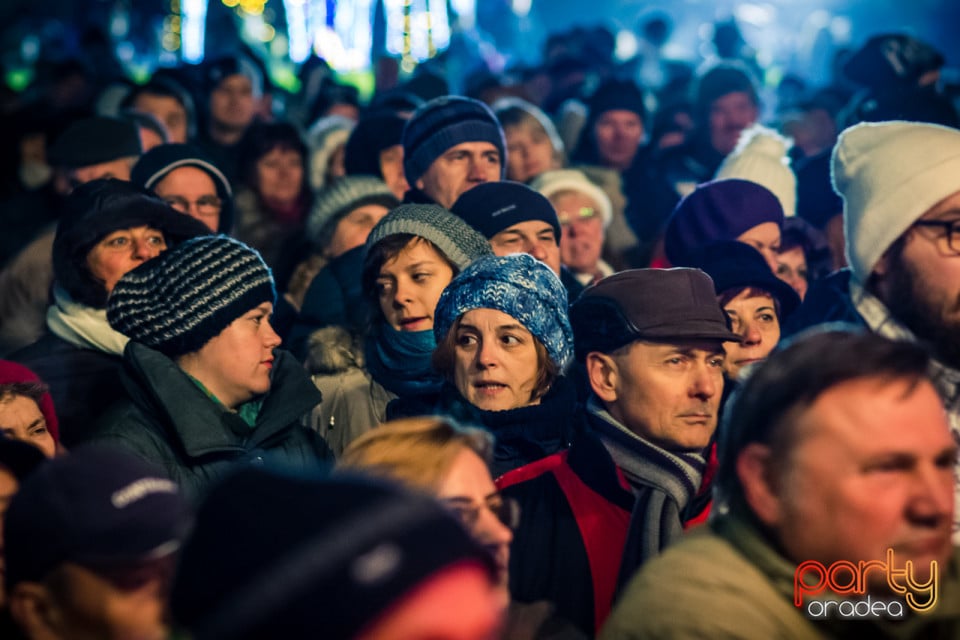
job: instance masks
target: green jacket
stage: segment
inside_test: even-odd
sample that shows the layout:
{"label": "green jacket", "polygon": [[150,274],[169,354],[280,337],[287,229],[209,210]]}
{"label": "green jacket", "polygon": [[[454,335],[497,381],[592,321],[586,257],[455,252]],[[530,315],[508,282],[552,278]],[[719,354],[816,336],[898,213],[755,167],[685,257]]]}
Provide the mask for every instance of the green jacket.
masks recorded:
{"label": "green jacket", "polygon": [[960,549],[956,548],[948,566],[942,568],[939,598],[936,608],[928,614],[908,614],[905,620],[873,619],[850,621],[833,617],[824,622],[808,619],[803,610],[793,605],[793,578],[796,564],[781,556],[753,526],[727,513],[715,518],[709,525],[696,530],[649,563],[634,576],[600,634],[600,640],[680,638],[808,640],[827,638],[888,638],[893,639],[960,638]]}
{"label": "green jacket", "polygon": [[321,396],[307,374],[290,354],[276,350],[271,389],[265,396],[253,427],[212,399],[167,356],[131,341],[124,352],[122,380],[129,397],[114,405],[98,422],[94,440],[116,444],[165,469],[172,480],[179,483],[186,495],[195,501],[205,493],[211,483],[239,463],[261,464],[305,470],[322,468],[332,458],[324,440],[302,424],[302,420],[321,400]]}

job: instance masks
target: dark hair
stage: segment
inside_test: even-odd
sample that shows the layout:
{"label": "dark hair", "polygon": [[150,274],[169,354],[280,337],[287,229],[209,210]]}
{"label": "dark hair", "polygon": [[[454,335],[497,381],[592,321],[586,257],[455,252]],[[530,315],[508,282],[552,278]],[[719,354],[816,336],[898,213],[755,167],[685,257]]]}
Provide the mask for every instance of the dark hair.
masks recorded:
{"label": "dark hair", "polygon": [[124,98],[119,105],[123,109],[136,109],[135,103],[141,95],[152,95],[173,98],[183,107],[187,118],[187,128],[188,138],[192,139],[195,133],[196,119],[193,99],[188,91],[171,78],[154,76],[149,82],[141,86],[135,86]]}
{"label": "dark hair", "polygon": [[8,397],[11,398],[19,396],[30,398],[37,404],[39,408],[43,395],[49,391],[48,386],[41,382],[37,381],[29,382],[12,382],[0,384],[0,404],[6,402]]}
{"label": "dark hair", "polygon": [[[560,376],[560,368],[551,358],[546,348],[539,339],[531,333],[533,339],[537,357],[537,378],[530,398],[531,402],[543,397],[549,390],[554,382]],[[432,357],[433,368],[447,380],[453,383],[453,376],[457,334],[462,316],[457,318],[445,336],[437,344]]]}
{"label": "dark hair", "polygon": [[773,300],[775,312],[778,320],[782,318],[781,306],[778,298],[770,292],[760,287],[754,286],[743,286],[741,287],[733,287],[720,292],[717,297],[720,306],[724,307],[732,301],[736,297],[744,292],[748,293],[747,297],[769,297]]}
{"label": "dark hair", "polygon": [[739,455],[749,444],[760,443],[770,446],[773,460],[783,462],[796,439],[795,426],[797,417],[810,407],[823,393],[840,384],[859,379],[877,379],[885,382],[908,381],[911,389],[927,378],[929,354],[916,343],[892,340],[850,325],[834,324],[811,329],[780,345],[732,396],[724,413],[718,437],[719,466],[717,476],[718,499],[727,502],[732,511],[749,514],[736,468]]}
{"label": "dark hair", "polygon": [[241,175],[251,187],[255,185],[256,165],[261,158],[276,149],[293,151],[300,154],[303,167],[303,182],[300,195],[305,196],[309,194],[309,152],[299,131],[293,124],[286,122],[268,122],[254,121],[247,130],[239,146],[239,154],[241,169]]}

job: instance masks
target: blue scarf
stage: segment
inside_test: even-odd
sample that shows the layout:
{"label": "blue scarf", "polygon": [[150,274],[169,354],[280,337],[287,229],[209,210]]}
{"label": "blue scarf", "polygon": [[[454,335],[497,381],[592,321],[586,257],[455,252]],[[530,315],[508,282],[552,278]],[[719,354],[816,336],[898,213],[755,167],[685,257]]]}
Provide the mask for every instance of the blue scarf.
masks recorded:
{"label": "blue scarf", "polygon": [[411,332],[399,331],[384,323],[380,328],[379,334],[367,341],[365,349],[366,355],[366,366],[373,379],[385,388],[401,397],[439,391],[443,382],[442,377],[433,370],[431,360],[432,353],[436,346],[433,329]]}

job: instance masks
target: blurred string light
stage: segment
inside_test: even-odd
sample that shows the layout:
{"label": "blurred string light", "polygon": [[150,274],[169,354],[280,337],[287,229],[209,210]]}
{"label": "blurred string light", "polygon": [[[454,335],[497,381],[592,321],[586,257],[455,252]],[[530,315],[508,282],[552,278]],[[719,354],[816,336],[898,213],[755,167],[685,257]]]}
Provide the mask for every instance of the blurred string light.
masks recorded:
{"label": "blurred string light", "polygon": [[[194,64],[201,62],[204,56],[204,40],[207,6],[207,0],[179,0],[182,4],[181,30],[182,56],[185,61]],[[177,0],[172,0],[171,4]]]}
{"label": "blurred string light", "polygon": [[532,4],[532,0],[511,0],[511,9],[516,16],[522,18],[527,17],[531,9]]}
{"label": "blurred string light", "polygon": [[446,0],[384,0],[386,19],[386,48],[389,53],[401,56],[401,68],[407,72],[412,71],[416,64],[432,57],[449,45],[450,37],[449,18],[447,13]]}
{"label": "blurred string light", "polygon": [[457,14],[460,27],[466,30],[474,28],[476,21],[476,0],[451,0],[450,4],[453,11]]}
{"label": "blurred string light", "polygon": [[170,0],[169,5],[169,14],[164,18],[161,39],[161,45],[163,50],[170,52],[180,51],[181,45],[181,5],[180,0]]}
{"label": "blurred string light", "polygon": [[287,24],[287,37],[289,41],[288,54],[293,63],[301,63],[309,57],[311,50],[311,46],[308,31],[308,6],[306,0],[283,0]]}

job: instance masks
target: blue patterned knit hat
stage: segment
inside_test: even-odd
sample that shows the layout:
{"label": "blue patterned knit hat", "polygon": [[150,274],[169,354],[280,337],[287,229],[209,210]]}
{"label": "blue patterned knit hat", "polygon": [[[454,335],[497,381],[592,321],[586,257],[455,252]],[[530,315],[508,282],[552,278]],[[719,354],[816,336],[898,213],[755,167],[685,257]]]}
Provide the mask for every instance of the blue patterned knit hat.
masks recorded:
{"label": "blue patterned knit hat", "polygon": [[512,254],[505,256],[489,256],[478,259],[452,280],[441,295],[434,313],[434,334],[438,344],[443,340],[457,319],[469,310],[485,308],[498,310],[513,317],[539,339],[556,365],[563,371],[573,357],[573,334],[567,313],[568,299],[566,290],[554,272],[542,262],[527,254]]}
{"label": "blue patterned knit hat", "polygon": [[224,235],[197,237],[163,253],[124,275],[114,288],[107,303],[107,318],[111,327],[133,340],[173,357],[197,351],[239,317],[265,302],[275,302],[276,295],[271,271],[257,252],[241,242]]}

